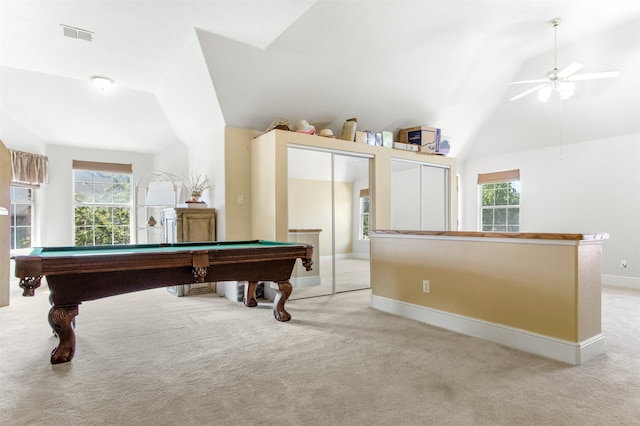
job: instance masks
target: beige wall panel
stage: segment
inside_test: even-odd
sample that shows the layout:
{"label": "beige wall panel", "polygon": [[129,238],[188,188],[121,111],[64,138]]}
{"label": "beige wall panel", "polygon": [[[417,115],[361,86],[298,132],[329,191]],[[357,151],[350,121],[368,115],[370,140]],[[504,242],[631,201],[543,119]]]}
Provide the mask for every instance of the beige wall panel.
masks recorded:
{"label": "beige wall panel", "polygon": [[251,234],[252,238],[271,240],[276,240],[276,210],[283,207],[276,205],[276,178],[275,141],[272,139],[263,139],[259,141],[254,140],[252,143],[251,155],[252,159],[251,196]]}
{"label": "beige wall panel", "polygon": [[602,250],[600,245],[590,244],[586,244],[578,247],[578,256],[579,260],[578,277],[577,297],[578,301],[578,321],[579,327],[578,340],[581,341],[596,334],[601,333],[601,319],[602,291],[601,276]]}
{"label": "beige wall panel", "polygon": [[217,238],[227,240],[242,240],[251,239],[251,211],[252,207],[251,184],[252,169],[251,164],[251,142],[260,132],[250,130],[231,128],[225,128],[225,199],[226,219],[224,232]]}
{"label": "beige wall panel", "polygon": [[[374,295],[427,307],[571,341],[578,341],[599,332],[599,311],[595,319],[592,305],[600,303],[595,291],[596,285],[585,279],[582,293],[587,305],[582,312],[581,322],[586,325],[582,333],[578,334],[578,265],[575,245],[563,245],[433,240],[405,238],[371,238],[372,271],[372,290]],[[425,279],[430,281],[430,294],[422,293],[422,283]],[[584,272],[593,274],[593,269]]]}
{"label": "beige wall panel", "polygon": [[274,210],[275,218],[275,240],[284,242],[288,241],[288,229],[289,231],[288,219],[288,152],[286,144],[281,144],[275,143],[275,155],[273,159],[273,168],[274,180],[271,182],[276,182],[275,189],[275,206]]}

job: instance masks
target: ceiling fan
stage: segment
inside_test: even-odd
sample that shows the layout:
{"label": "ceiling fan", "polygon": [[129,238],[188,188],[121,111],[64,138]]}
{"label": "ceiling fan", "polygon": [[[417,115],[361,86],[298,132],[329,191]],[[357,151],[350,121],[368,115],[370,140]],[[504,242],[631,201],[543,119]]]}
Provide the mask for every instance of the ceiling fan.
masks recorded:
{"label": "ceiling fan", "polygon": [[581,74],[573,74],[582,68],[585,64],[574,62],[559,72],[557,65],[557,28],[562,21],[559,17],[548,22],[554,27],[554,66],[553,70],[549,71],[544,79],[516,81],[509,83],[510,85],[517,84],[531,84],[538,83],[538,85],[519,94],[509,100],[516,100],[538,90],[538,98],[542,101],[546,102],[549,98],[553,90],[557,91],[563,100],[573,95],[576,81],[609,78],[617,77],[621,71],[609,71]]}

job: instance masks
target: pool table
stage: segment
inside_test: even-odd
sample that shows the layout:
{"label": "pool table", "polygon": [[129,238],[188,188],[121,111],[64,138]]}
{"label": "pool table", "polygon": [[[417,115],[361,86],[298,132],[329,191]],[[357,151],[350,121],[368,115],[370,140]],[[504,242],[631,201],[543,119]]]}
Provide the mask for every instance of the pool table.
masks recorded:
{"label": "pool table", "polygon": [[278,288],[273,305],[275,318],[279,321],[287,321],[291,318],[284,305],[293,290],[289,280],[296,261],[299,257],[306,269],[311,271],[313,246],[308,244],[254,240],[244,241],[100,246],[35,248],[29,256],[16,256],[15,261],[15,276],[20,278],[19,286],[24,289],[23,296],[33,296],[44,275],[49,288],[51,308],[47,319],[59,339],[59,344],[51,353],[51,364],[69,362],[75,354],[74,318],[78,315],[78,307],[81,302],[132,292],[161,287],[199,282],[234,281],[248,281],[244,304],[249,307],[256,306],[255,290],[259,281],[271,281],[277,283]]}

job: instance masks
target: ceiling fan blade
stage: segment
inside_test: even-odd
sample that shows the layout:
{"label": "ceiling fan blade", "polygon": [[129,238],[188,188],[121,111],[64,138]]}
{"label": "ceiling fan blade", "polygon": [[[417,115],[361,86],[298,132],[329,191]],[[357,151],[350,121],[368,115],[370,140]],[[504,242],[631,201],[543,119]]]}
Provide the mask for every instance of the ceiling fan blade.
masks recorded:
{"label": "ceiling fan blade", "polygon": [[560,78],[566,78],[576,72],[580,69],[585,66],[585,64],[574,62],[562,70],[557,73],[557,77]]}
{"label": "ceiling fan blade", "polygon": [[518,95],[510,99],[510,101],[518,99],[525,96],[530,93],[534,92],[546,86],[548,84],[544,83],[546,84],[541,84],[526,91],[521,93]]}
{"label": "ceiling fan blade", "polygon": [[620,71],[608,71],[592,73],[574,75],[566,79],[572,81],[576,81],[596,79],[612,78],[619,77]]}
{"label": "ceiling fan blade", "polygon": [[530,80],[516,81],[508,83],[509,85],[518,84],[522,84],[541,83],[546,83],[549,81],[546,79],[538,79],[536,80]]}

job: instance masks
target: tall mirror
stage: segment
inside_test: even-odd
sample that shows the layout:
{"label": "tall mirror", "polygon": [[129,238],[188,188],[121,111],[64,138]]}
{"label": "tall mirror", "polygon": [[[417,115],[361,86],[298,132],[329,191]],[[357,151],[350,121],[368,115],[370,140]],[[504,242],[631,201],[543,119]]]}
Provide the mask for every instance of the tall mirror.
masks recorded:
{"label": "tall mirror", "polygon": [[288,201],[289,241],[313,242],[317,256],[313,273],[307,274],[294,272],[291,280],[294,288],[291,299],[309,297],[370,287],[368,226],[369,216],[369,158],[333,152],[290,146],[288,150]]}

